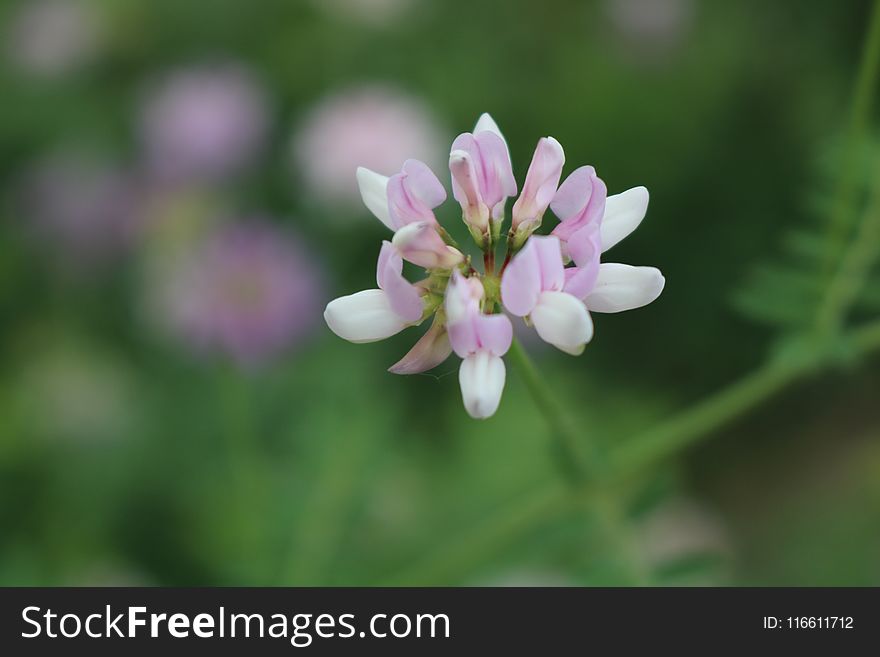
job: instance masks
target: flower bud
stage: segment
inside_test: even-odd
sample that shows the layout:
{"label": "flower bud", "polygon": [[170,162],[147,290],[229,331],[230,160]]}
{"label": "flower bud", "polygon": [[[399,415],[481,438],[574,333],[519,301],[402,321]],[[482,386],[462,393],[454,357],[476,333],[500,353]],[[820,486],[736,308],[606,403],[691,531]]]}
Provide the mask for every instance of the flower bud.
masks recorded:
{"label": "flower bud", "polygon": [[490,212],[488,207],[482,200],[480,189],[474,162],[469,153],[463,150],[453,150],[450,154],[449,166],[456,192],[456,196],[462,207],[464,220],[474,238],[481,247],[485,246],[488,242]]}
{"label": "flower bud", "polygon": [[520,248],[530,234],[541,225],[543,215],[556,194],[557,188],[565,160],[564,151],[558,141],[551,137],[546,137],[539,140],[525,180],[522,192],[513,207],[511,232],[514,236],[514,248]]}
{"label": "flower bud", "polygon": [[429,222],[415,222],[407,225],[399,229],[392,239],[392,243],[404,259],[426,269],[450,269],[461,263],[464,259],[463,253],[446,244],[437,232],[433,224]]}

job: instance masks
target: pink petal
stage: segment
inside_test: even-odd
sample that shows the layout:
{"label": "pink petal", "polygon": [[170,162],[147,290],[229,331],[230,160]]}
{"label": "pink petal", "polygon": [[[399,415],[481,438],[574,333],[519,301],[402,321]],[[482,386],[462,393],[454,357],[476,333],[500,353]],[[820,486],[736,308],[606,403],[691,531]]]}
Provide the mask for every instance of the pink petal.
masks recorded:
{"label": "pink petal", "polygon": [[[516,194],[516,183],[513,173],[509,152],[503,138],[495,132],[485,130],[477,134],[463,133],[456,138],[452,145],[451,152],[459,151],[466,154],[473,167],[471,171],[475,184],[468,185],[464,164],[460,157],[456,163],[459,173],[453,167],[453,194],[460,204],[475,206],[481,201],[492,209],[508,197]],[[479,199],[473,198],[478,191]],[[451,169],[454,164],[451,160]]]}
{"label": "pink petal", "polygon": [[509,350],[512,340],[512,325],[509,318],[501,313],[491,315],[481,315],[476,318],[475,326],[480,348],[487,350],[495,356],[502,356]]}
{"label": "pink petal", "polygon": [[446,328],[443,323],[435,320],[431,327],[402,359],[389,368],[389,372],[403,375],[420,373],[432,369],[445,361],[452,352],[449,338]]}
{"label": "pink petal", "polygon": [[480,345],[474,316],[466,320],[454,323],[450,323],[447,327],[450,343],[455,353],[461,358],[465,358],[479,350]]}
{"label": "pink petal", "polygon": [[449,269],[463,261],[463,255],[458,250],[446,244],[438,233],[433,223],[424,221],[411,223],[397,230],[393,236],[392,243],[404,259],[418,266],[428,269],[442,268]]}
{"label": "pink petal", "polygon": [[559,189],[551,205],[553,212],[563,221],[551,232],[562,240],[567,241],[573,233],[591,223],[600,223],[604,213],[607,194],[607,189],[603,181],[597,176],[593,167],[587,166],[578,169],[569,176]]}
{"label": "pink petal", "polygon": [[384,240],[377,264],[377,282],[380,288],[387,294],[392,310],[407,322],[416,322],[420,320],[423,312],[423,304],[419,290],[405,279],[402,274],[403,262],[401,257],[391,243]]}
{"label": "pink petal", "polygon": [[540,271],[541,283],[541,291],[557,291],[562,289],[565,281],[564,267],[560,242],[555,236],[532,236],[529,241],[534,244]]}
{"label": "pink petal", "polygon": [[568,242],[568,250],[577,266],[565,269],[565,280],[564,291],[582,300],[591,292],[596,282],[599,270],[601,249],[598,226],[597,224],[591,224],[574,233]]}
{"label": "pink petal", "polygon": [[598,260],[602,252],[601,233],[599,225],[595,222],[587,225],[572,234],[566,245],[567,253],[578,266],[583,266],[589,264],[594,260]]}
{"label": "pink petal", "polygon": [[504,306],[510,313],[516,316],[527,316],[535,306],[541,291],[541,270],[535,243],[536,238],[534,236],[527,241],[525,246],[510,262],[504,270],[501,283],[501,293]]}
{"label": "pink petal", "polygon": [[522,192],[513,209],[513,227],[516,228],[521,222],[533,222],[541,218],[553,199],[556,193],[565,159],[563,148],[558,141],[551,137],[540,138],[537,146],[526,177]]}
{"label": "pink petal", "polygon": [[407,160],[401,172],[391,177],[387,184],[388,209],[392,225],[395,230],[414,222],[423,221],[436,223],[432,210],[445,200],[446,192],[439,180],[425,164],[416,160]]}
{"label": "pink petal", "polygon": [[487,206],[493,209],[499,204],[504,202],[507,197],[515,195],[517,191],[517,186],[513,173],[510,155],[506,144],[499,134],[488,131],[483,131],[474,136],[479,147],[483,172],[483,199]]}
{"label": "pink petal", "polygon": [[409,188],[413,197],[417,199],[427,207],[433,209],[439,206],[446,200],[447,194],[445,188],[429,166],[419,160],[409,159],[404,162],[402,172],[406,174]]}
{"label": "pink petal", "polygon": [[481,282],[475,278],[465,278],[458,270],[454,270],[446,290],[444,303],[449,325],[457,323],[466,319],[479,309],[479,304],[485,294]]}
{"label": "pink petal", "polygon": [[561,222],[575,218],[583,212],[590,199],[592,191],[592,180],[596,174],[593,166],[582,166],[573,171],[559,187],[551,203],[552,210]]}
{"label": "pink petal", "polygon": [[469,133],[463,133],[453,141],[450,153],[450,168],[452,175],[452,182],[453,196],[463,207],[479,205],[482,201],[482,187],[480,170],[481,162],[479,150],[473,135]]}

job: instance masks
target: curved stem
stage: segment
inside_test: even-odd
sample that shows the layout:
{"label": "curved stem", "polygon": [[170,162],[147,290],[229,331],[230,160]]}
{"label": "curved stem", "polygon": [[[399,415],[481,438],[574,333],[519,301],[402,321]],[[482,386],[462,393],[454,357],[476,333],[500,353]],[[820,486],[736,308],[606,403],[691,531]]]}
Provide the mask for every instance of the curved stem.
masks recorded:
{"label": "curved stem", "polygon": [[[724,425],[745,414],[771,397],[827,362],[804,362],[799,367],[765,366],[703,401],[674,416],[662,424],[643,433],[611,454],[609,477],[623,477],[672,456],[686,447],[710,436]],[[452,544],[436,546],[429,557],[407,573],[406,581],[424,583],[457,576],[475,567],[485,557],[536,526],[551,513],[567,510],[572,501],[601,503],[602,490],[590,482],[569,489],[569,496],[555,482],[532,492],[530,499],[517,498],[503,509],[494,511],[485,522],[475,524],[471,531],[449,532],[454,538]],[[854,356],[867,356],[880,350],[880,319],[853,330],[841,338]],[[824,352],[826,358],[834,351]]]}
{"label": "curved stem", "polygon": [[540,411],[550,427],[553,440],[554,454],[564,476],[573,483],[580,483],[593,478],[599,473],[598,453],[595,449],[588,455],[583,452],[589,444],[582,439],[565,408],[551,390],[520,343],[515,338],[508,353],[509,360],[514,364]]}
{"label": "curved stem", "polygon": [[880,0],[874,1],[853,92],[849,125],[842,168],[835,193],[835,198],[828,230],[828,255],[826,259],[826,268],[831,271],[846,240],[847,223],[857,192],[857,180],[856,171],[858,162],[859,146],[866,134],[880,70]]}
{"label": "curved stem", "polygon": [[687,411],[649,429],[612,452],[611,462],[616,472],[636,470],[670,456],[721,426],[743,414],[799,377],[802,370],[798,368],[765,365],[694,406]]}

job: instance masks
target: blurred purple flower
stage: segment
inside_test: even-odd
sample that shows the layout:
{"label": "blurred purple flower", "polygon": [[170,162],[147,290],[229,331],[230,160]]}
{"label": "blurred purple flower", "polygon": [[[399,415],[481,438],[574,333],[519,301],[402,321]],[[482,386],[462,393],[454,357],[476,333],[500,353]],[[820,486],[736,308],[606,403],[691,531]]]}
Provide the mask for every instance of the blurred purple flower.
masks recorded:
{"label": "blurred purple flower", "polygon": [[269,223],[259,220],[244,223],[222,225],[193,248],[185,259],[181,259],[169,274],[157,311],[163,313],[167,328],[199,351],[224,353],[243,366],[259,365],[306,337],[320,320],[322,299],[322,276],[318,264],[305,246]]}
{"label": "blurred purple flower", "polygon": [[140,115],[140,136],[150,171],[162,181],[197,180],[219,180],[238,173],[254,162],[264,146],[270,121],[268,97],[252,74],[240,66],[228,64],[221,66],[204,66],[182,69],[171,74],[152,89],[145,99]]}
{"label": "blurred purple flower", "polygon": [[421,102],[394,89],[382,86],[367,86],[341,91],[322,100],[303,121],[293,139],[293,152],[298,172],[304,180],[307,193],[323,204],[344,208],[352,212],[361,207],[361,199],[356,180],[356,169],[361,166],[385,175],[396,173],[408,158],[420,159],[436,169],[445,166],[445,161],[438,161],[438,154],[445,153],[447,140],[430,112]]}
{"label": "blurred purple flower", "polygon": [[127,172],[96,156],[73,150],[52,153],[31,166],[23,176],[19,211],[25,224],[34,236],[54,247],[61,262],[88,269],[107,262],[126,250],[137,230],[136,210],[138,194],[134,181]]}
{"label": "blurred purple flower", "polygon": [[21,3],[11,18],[5,33],[7,55],[17,69],[32,75],[51,78],[74,72],[90,61],[99,49],[101,36],[100,18],[94,10],[94,6],[82,0],[29,0]]}

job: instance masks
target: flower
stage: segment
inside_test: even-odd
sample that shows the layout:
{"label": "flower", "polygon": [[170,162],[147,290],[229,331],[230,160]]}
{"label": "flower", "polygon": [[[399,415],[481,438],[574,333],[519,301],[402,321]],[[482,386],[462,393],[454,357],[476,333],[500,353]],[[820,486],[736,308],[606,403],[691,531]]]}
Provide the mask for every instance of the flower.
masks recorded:
{"label": "flower", "polygon": [[[377,265],[377,288],[338,298],[328,304],[323,317],[331,330],[352,343],[381,340],[434,316],[430,328],[403,358],[388,369],[397,374],[412,374],[432,369],[454,353],[462,359],[458,379],[465,408],[473,418],[485,419],[497,412],[507,376],[503,358],[512,344],[513,326],[507,314],[525,319],[543,340],[570,354],[579,355],[594,335],[590,312],[617,312],[648,304],[659,296],[665,281],[658,269],[600,262],[601,254],[634,230],[646,215],[648,192],[641,186],[608,198],[605,185],[592,166],[579,167],[559,186],[565,156],[561,145],[550,136],[539,140],[520,195],[513,206],[512,224],[507,236],[507,254],[499,271],[495,271],[495,254],[504,220],[506,200],[517,192],[507,144],[493,119],[484,113],[472,133],[463,133],[453,142],[449,159],[453,196],[461,207],[463,220],[483,254],[483,271],[478,271],[435,218],[434,211],[447,197],[442,185],[425,163],[407,159],[399,173],[388,177],[361,166],[356,176],[365,206],[394,234],[390,242],[384,240]],[[550,235],[534,235],[549,207],[560,220]],[[404,259],[425,270],[425,277],[413,284],[402,275]]]}
{"label": "flower", "polygon": [[140,194],[133,179],[127,172],[100,156],[76,149],[64,149],[47,154],[31,165],[23,176],[19,198],[22,215],[27,218],[29,231],[42,243],[51,247],[60,262],[79,271],[90,271],[117,258],[128,249],[137,234],[139,225],[137,207]]}
{"label": "flower", "polygon": [[379,255],[376,278],[378,289],[369,289],[331,301],[325,309],[324,318],[331,330],[344,339],[356,343],[374,342],[394,335],[409,325],[421,321],[423,313],[423,304],[420,289],[408,282],[402,275],[403,259],[390,242],[384,241]]}
{"label": "flower", "polygon": [[265,364],[272,356],[304,340],[313,328],[322,281],[320,268],[305,246],[266,220],[254,219],[221,225],[198,243],[169,270],[153,305],[168,332],[201,353],[217,353],[231,357],[237,364],[250,368]]}
{"label": "flower", "polygon": [[679,45],[687,35],[693,21],[695,10],[694,0],[603,0],[603,10],[612,30],[621,41],[621,46],[630,54],[639,55],[643,61],[655,64],[657,57]]}
{"label": "flower", "polygon": [[513,173],[508,147],[495,122],[487,113],[479,118],[473,133],[464,133],[458,136],[452,144],[449,160],[454,198],[461,204],[465,220],[478,242],[489,242],[490,221],[500,224],[503,217],[506,199],[517,194],[517,186]]}
{"label": "flower", "polygon": [[556,192],[565,159],[563,148],[553,137],[540,138],[527,174],[522,192],[513,207],[511,232],[514,236],[514,246],[521,246],[531,233],[541,225],[542,218]]}
{"label": "flower", "polygon": [[487,418],[494,414],[498,407],[505,382],[505,367],[501,358],[510,348],[512,340],[512,324],[504,314],[483,314],[480,309],[485,297],[484,289],[480,280],[474,277],[465,279],[458,271],[454,271],[445,296],[445,307],[450,344],[457,355],[463,359],[459,372],[460,387],[466,411],[474,418]]}
{"label": "flower", "polygon": [[320,101],[304,118],[293,137],[291,148],[297,175],[302,179],[304,190],[310,197],[333,210],[333,217],[347,218],[358,208],[361,198],[354,180],[357,167],[365,167],[386,176],[400,170],[407,158],[417,158],[433,165],[440,164],[439,157],[445,138],[434,117],[421,101],[391,87],[375,84],[340,90]]}
{"label": "flower", "polygon": [[21,4],[11,19],[7,35],[8,55],[16,67],[25,73],[42,78],[55,78],[76,72],[91,61],[100,49],[103,29],[100,17],[91,3],[80,0],[30,0]]}
{"label": "flower", "polygon": [[417,4],[418,0],[313,0],[313,3],[329,13],[337,14],[338,18],[378,27],[389,25],[397,21]]}
{"label": "flower", "polygon": [[149,170],[161,180],[181,181],[221,180],[239,173],[254,161],[264,146],[269,126],[269,105],[265,92],[251,73],[237,64],[224,64],[216,66],[198,65],[172,72],[148,93],[140,114],[140,135]]}
{"label": "flower", "polygon": [[586,308],[579,298],[566,290],[567,284],[559,239],[554,236],[533,236],[522,251],[513,259],[502,276],[501,293],[504,306],[511,314],[521,317],[528,316],[542,339],[562,350],[575,355],[580,354],[593,335],[593,325]]}

